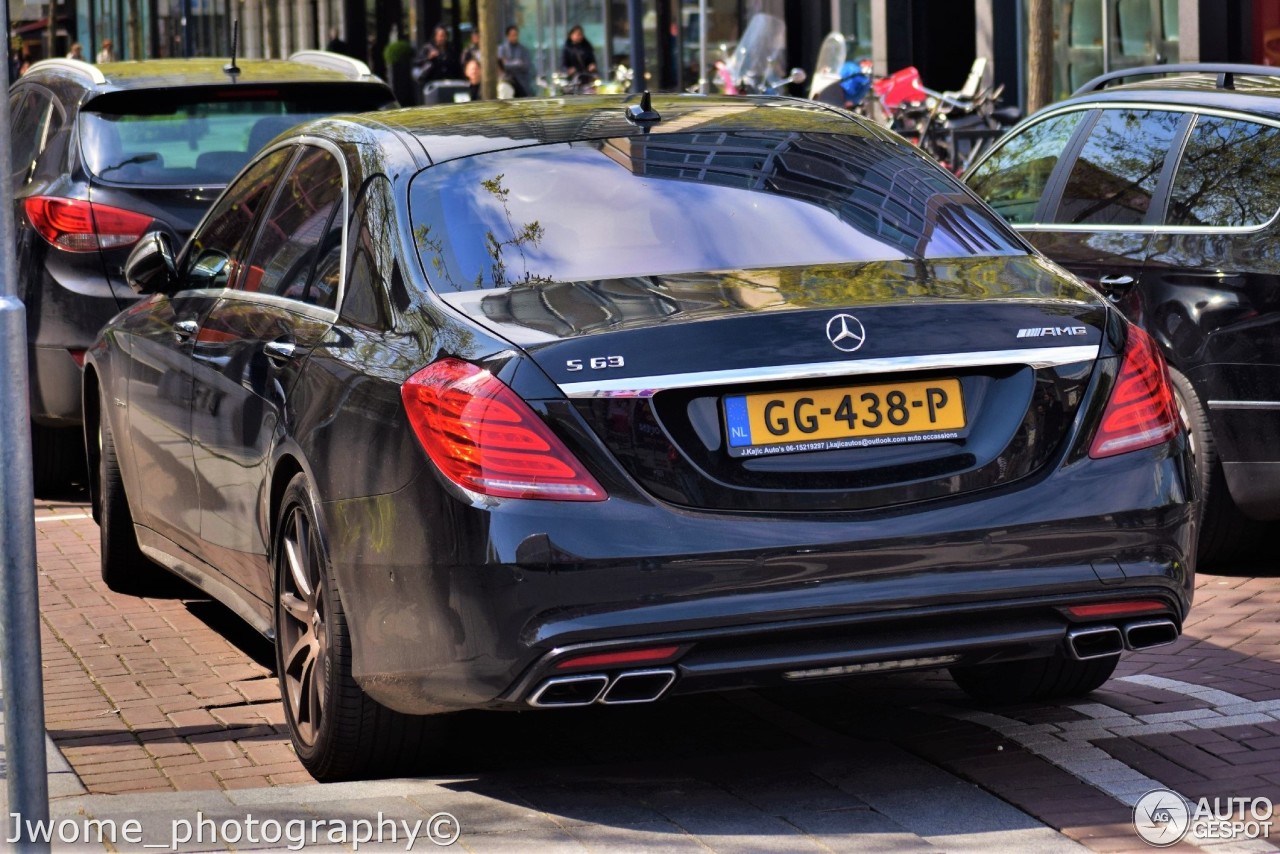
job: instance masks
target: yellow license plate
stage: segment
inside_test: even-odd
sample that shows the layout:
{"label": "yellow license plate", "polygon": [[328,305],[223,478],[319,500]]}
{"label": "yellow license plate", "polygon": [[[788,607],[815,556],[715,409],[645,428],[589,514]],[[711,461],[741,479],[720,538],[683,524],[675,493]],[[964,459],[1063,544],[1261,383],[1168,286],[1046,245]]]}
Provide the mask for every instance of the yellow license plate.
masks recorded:
{"label": "yellow license plate", "polygon": [[960,438],[967,428],[960,380],[945,378],[923,381],[897,382],[802,391],[726,396],[723,401],[729,452],[732,456],[752,456],[789,452],[813,451]]}

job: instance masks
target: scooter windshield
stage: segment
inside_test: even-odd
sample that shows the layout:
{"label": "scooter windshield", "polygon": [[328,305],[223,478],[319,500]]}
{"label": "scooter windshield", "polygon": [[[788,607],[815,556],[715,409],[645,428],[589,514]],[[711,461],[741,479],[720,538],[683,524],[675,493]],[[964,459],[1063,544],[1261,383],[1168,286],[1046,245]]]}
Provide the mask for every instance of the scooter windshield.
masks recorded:
{"label": "scooter windshield", "polygon": [[763,90],[766,81],[782,77],[785,64],[786,27],[782,19],[765,13],[757,13],[749,22],[727,67],[734,83],[746,81],[757,91]]}

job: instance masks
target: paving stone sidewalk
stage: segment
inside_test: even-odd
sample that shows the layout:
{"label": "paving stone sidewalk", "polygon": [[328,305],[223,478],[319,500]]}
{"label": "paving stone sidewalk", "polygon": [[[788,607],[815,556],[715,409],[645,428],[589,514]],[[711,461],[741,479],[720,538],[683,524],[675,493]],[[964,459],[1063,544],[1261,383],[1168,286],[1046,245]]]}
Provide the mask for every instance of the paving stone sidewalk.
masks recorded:
{"label": "paving stone sidewalk", "polygon": [[[442,765],[452,777],[319,786],[300,768],[286,734],[268,645],[221,606],[195,598],[139,599],[110,593],[97,577],[97,530],[82,502],[37,502],[48,731],[65,759],[54,816],[142,821],[158,845],[175,820],[194,820],[196,812],[240,821],[248,814],[285,820],[371,819],[379,813],[416,820],[456,809],[466,850],[616,850],[634,847],[700,850],[1073,850],[1077,842],[1094,851],[1149,850],[1135,837],[1126,801],[1140,781],[1158,781],[1192,797],[1242,783],[1268,796],[1280,781],[1270,768],[1280,747],[1280,671],[1274,641],[1280,633],[1280,601],[1269,578],[1201,576],[1196,609],[1178,646],[1127,657],[1117,680],[1084,703],[1009,708],[995,715],[973,708],[943,675],[903,674],[859,680],[842,689],[819,688],[814,702],[804,692],[696,698],[646,708],[554,715],[478,716],[460,724],[459,754]],[[191,850],[224,850],[227,840]]]}

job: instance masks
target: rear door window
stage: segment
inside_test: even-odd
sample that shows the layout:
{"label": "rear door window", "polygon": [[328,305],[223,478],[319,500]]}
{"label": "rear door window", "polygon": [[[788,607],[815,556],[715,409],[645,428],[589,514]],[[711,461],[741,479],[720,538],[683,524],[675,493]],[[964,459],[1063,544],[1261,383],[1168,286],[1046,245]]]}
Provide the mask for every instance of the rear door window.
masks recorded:
{"label": "rear door window", "polygon": [[[343,175],[337,158],[324,148],[306,146],[292,169],[283,180],[274,202],[262,222],[257,242],[249,258],[248,269],[238,283],[239,289],[281,296],[329,308],[336,305],[338,275],[341,267],[342,223]],[[322,278],[319,283],[312,282],[312,273],[319,266]]]}
{"label": "rear door window", "polygon": [[236,260],[252,234],[256,216],[270,199],[278,177],[295,151],[291,146],[276,150],[259,161],[231,188],[223,195],[192,237],[183,266],[183,276],[189,288],[219,288],[235,286],[237,269]]}
{"label": "rear door window", "polygon": [[1275,168],[1274,157],[1280,132],[1276,127],[1230,118],[1203,115],[1198,117],[1190,135],[1171,188],[1166,224],[1177,226],[1199,226],[1215,228],[1257,226],[1269,222],[1280,207],[1280,175]]}
{"label": "rear door window", "polygon": [[1167,155],[1173,146],[1176,133],[1185,114],[1167,111],[1128,109],[1108,109],[1102,111],[1072,168],[1063,192],[1054,221],[1063,224],[1118,225],[1137,225],[1146,221]]}
{"label": "rear door window", "polygon": [[47,133],[50,115],[56,114],[51,95],[39,89],[33,89],[22,95],[13,96],[10,101],[11,141],[11,171],[15,179],[21,181],[28,175],[34,162],[40,153]]}
{"label": "rear door window", "polygon": [[1050,117],[1029,127],[1006,141],[966,177],[966,182],[1008,222],[1018,224],[1036,222],[1035,214],[1051,175],[1080,124],[1089,113],[1085,111],[1074,111]]}

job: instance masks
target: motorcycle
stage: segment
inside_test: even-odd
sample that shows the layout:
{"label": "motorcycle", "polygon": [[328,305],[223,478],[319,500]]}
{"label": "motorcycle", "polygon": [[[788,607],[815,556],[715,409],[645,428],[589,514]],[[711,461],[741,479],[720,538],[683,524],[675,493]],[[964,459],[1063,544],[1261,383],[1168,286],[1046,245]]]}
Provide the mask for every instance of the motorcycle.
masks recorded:
{"label": "motorcycle", "polygon": [[873,78],[873,63],[868,59],[853,61],[847,59],[848,49],[845,37],[840,32],[832,32],[826,36],[819,50],[809,94],[810,99],[863,113],[864,100],[871,90]]}
{"label": "motorcycle", "polygon": [[999,102],[1004,87],[980,88],[986,68],[986,58],[976,59],[964,86],[957,92],[940,92],[924,87],[918,68],[909,66],[882,78],[874,77],[870,60],[851,61],[847,60],[847,42],[839,32],[833,32],[826,37],[819,51],[810,98],[855,111],[890,128],[929,153],[945,167],[959,174],[990,144],[1022,116],[1017,107],[1000,107]]}
{"label": "motorcycle", "polygon": [[794,68],[785,76],[780,72],[784,65],[786,37],[786,27],[781,18],[765,13],[757,13],[748,24],[732,56],[726,61],[717,61],[715,78],[722,93],[732,95],[765,94],[778,94],[786,85],[802,83],[807,78],[803,69]]}

